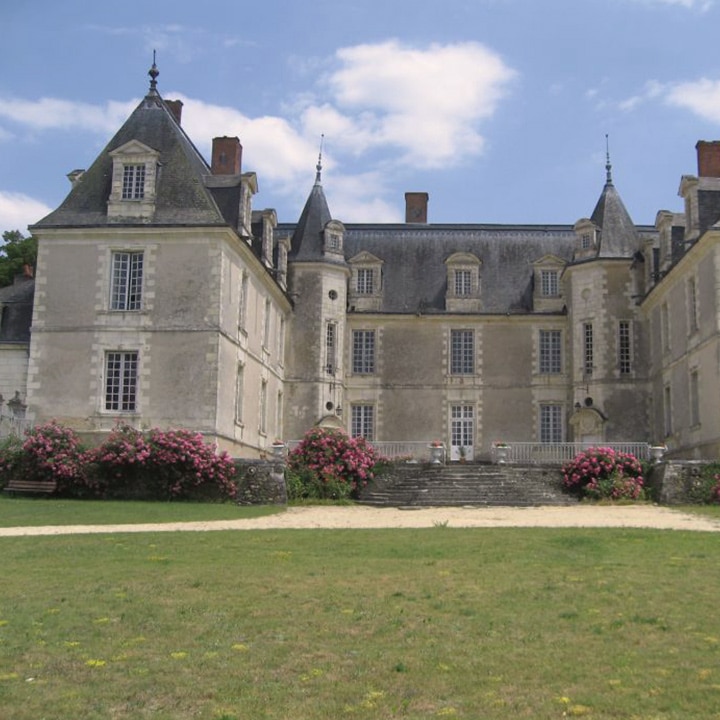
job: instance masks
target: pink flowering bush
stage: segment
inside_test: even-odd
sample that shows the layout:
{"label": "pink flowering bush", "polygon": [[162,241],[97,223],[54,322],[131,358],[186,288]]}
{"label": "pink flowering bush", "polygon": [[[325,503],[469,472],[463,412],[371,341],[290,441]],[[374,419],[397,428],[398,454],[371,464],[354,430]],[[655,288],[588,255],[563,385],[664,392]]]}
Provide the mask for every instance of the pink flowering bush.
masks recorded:
{"label": "pink flowering bush", "polygon": [[233,480],[235,465],[227,453],[216,453],[216,448],[204,442],[203,435],[186,430],[162,430],[155,428],[145,433],[126,425],[118,425],[103,443],[88,453],[88,459],[92,464],[93,472],[89,474],[88,484],[95,494],[105,497],[176,500],[181,499],[211,499],[228,500],[234,498],[236,490]]}
{"label": "pink flowering bush", "polygon": [[85,467],[84,449],[74,431],[60,425],[53,420],[33,427],[26,431],[24,440],[13,438],[6,440],[0,452],[0,475],[3,479],[3,485],[13,476],[21,479],[56,482],[57,492],[62,492],[83,480]]}
{"label": "pink flowering bush", "polygon": [[321,428],[312,428],[305,436],[298,446],[288,454],[288,494],[291,499],[309,498],[320,499],[334,499],[357,498],[359,492],[374,476],[374,468],[381,459],[373,447],[362,437],[351,438],[345,433],[339,430]]}
{"label": "pink flowering bush", "polygon": [[594,447],[580,453],[562,467],[563,483],[566,490],[585,498],[618,500],[623,499],[636,500],[645,498],[643,471],[642,464],[634,455],[605,447]]}

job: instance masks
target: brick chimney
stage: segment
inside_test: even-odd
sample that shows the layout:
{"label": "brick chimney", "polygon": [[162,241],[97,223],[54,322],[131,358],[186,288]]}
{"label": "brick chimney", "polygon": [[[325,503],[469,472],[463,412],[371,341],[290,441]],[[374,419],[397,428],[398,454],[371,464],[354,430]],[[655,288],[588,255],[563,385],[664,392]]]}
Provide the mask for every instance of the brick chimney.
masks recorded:
{"label": "brick chimney", "polygon": [[696,145],[698,164],[698,177],[709,177],[720,178],[720,141],[699,141]]}
{"label": "brick chimney", "polygon": [[406,208],[405,223],[427,223],[427,215],[429,195],[425,192],[405,192]]}
{"label": "brick chimney", "polygon": [[174,117],[178,125],[181,125],[181,122],[183,103],[181,100],[166,100],[165,104],[168,108]]}
{"label": "brick chimney", "polygon": [[213,175],[237,175],[241,173],[242,146],[237,137],[225,137],[217,137],[213,139],[212,154],[211,171]]}

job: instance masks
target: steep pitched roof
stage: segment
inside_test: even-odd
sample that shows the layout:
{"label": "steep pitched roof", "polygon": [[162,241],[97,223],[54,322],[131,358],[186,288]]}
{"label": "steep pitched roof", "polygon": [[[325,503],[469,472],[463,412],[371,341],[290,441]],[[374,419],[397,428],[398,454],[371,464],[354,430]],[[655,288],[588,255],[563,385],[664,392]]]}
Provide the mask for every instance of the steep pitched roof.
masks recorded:
{"label": "steep pitched roof", "polygon": [[328,205],[321,182],[321,165],[318,161],[315,183],[312,188],[298,222],[292,235],[289,259],[297,262],[328,261],[323,252],[323,232],[326,225],[332,219]]}
{"label": "steep pitched roof", "polygon": [[632,257],[639,247],[638,237],[635,226],[618,193],[613,184],[609,159],[606,166],[607,175],[606,183],[590,219],[596,225],[601,229],[600,242],[597,257],[609,258]]}
{"label": "steep pitched roof", "polygon": [[181,127],[155,88],[154,78],[149,92],[86,172],[80,178],[60,206],[36,224],[35,228],[98,226],[109,224],[116,226],[117,222],[108,223],[107,204],[111,189],[113,160],[110,153],[134,139],[159,153],[159,167],[154,215],[150,224],[163,225],[206,225],[227,224],[210,190],[205,186],[203,178],[211,173],[209,167]]}

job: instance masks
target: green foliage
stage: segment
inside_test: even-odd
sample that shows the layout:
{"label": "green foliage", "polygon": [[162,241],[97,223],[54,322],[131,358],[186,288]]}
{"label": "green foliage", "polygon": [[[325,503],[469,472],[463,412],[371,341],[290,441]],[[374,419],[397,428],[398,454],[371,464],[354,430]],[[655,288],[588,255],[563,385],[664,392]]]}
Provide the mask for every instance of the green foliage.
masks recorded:
{"label": "green foliage", "polygon": [[25,237],[19,230],[6,231],[2,234],[4,245],[0,246],[0,287],[11,285],[16,275],[23,272],[23,266],[27,265],[33,268],[36,266],[38,245],[37,240],[34,236]]}
{"label": "green foliage", "polygon": [[563,484],[566,490],[585,498],[619,500],[639,500],[645,498],[643,466],[633,455],[605,447],[594,447],[582,452],[563,466]]}
{"label": "green foliage", "polygon": [[307,432],[300,444],[288,455],[288,470],[286,474],[288,490],[288,499],[293,500],[311,498],[340,500],[350,498],[356,498],[360,490],[374,477],[375,467],[381,459],[371,445],[362,437],[351,438],[343,431],[316,427]]}
{"label": "green foliage", "polygon": [[698,475],[694,476],[686,483],[685,492],[685,496],[688,502],[695,504],[716,504],[720,503],[720,463],[713,463],[704,466]]}

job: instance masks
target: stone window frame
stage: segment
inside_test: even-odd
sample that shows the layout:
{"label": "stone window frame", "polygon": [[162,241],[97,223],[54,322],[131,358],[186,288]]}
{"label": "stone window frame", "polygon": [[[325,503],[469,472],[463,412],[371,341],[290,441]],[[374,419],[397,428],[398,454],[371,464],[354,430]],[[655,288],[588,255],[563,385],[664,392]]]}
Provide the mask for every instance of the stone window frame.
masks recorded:
{"label": "stone window frame", "polygon": [[538,409],[538,438],[540,443],[560,443],[564,441],[565,434],[564,405],[559,402],[540,402]]}
{"label": "stone window frame", "polygon": [[[348,281],[348,305],[351,311],[380,311],[383,295],[383,269],[384,261],[367,251],[364,251],[349,259],[350,277]],[[366,292],[367,286],[361,288],[360,283],[363,276],[371,278],[372,287]]]}
{"label": "stone window frame", "polygon": [[[108,307],[111,312],[141,312],[145,309],[144,304],[145,294],[144,290],[146,271],[145,252],[144,248],[127,248],[123,249],[112,249],[110,253],[110,270]],[[128,265],[124,268],[118,266],[125,257]],[[139,257],[140,263],[136,262]]]}
{"label": "stone window frame", "polygon": [[448,339],[449,351],[448,373],[452,376],[471,376],[476,374],[476,344],[475,331],[470,328],[451,328]]}
{"label": "stone window frame", "polygon": [[374,375],[377,370],[377,330],[370,328],[352,329],[352,347],[351,345],[352,359],[351,366],[353,375]]}
{"label": "stone window frame", "polygon": [[[112,160],[111,190],[108,200],[108,220],[151,219],[155,210],[157,184],[160,168],[160,153],[152,148],[136,140],[131,140],[109,153]],[[132,168],[132,191],[128,195],[127,190],[128,170]],[[142,189],[137,183],[136,177],[140,168],[144,168],[143,173]]]}
{"label": "stone window frame", "polygon": [[361,402],[351,403],[351,422],[350,427],[351,433],[351,437],[362,437],[369,441],[375,440],[376,426],[376,407],[374,403]]}
{"label": "stone window frame", "polygon": [[623,319],[619,319],[617,327],[617,351],[618,371],[621,376],[626,377],[632,375],[633,359],[632,345],[633,343],[633,325],[631,320]]}
{"label": "stone window frame", "polygon": [[[482,260],[474,254],[465,252],[457,252],[449,256],[445,261],[447,282],[446,297],[446,303],[451,303],[469,301],[475,301],[472,305],[476,306],[481,296],[481,278]],[[465,280],[461,285],[462,292],[458,292],[458,273],[469,274],[469,286],[466,291]],[[479,307],[472,307],[473,310],[479,310]],[[455,309],[462,310],[459,306]]]}
{"label": "stone window frame", "polygon": [[542,375],[560,375],[563,371],[563,330],[555,328],[538,329],[538,372]]}
{"label": "stone window frame", "polygon": [[336,256],[340,259],[344,259],[344,242],[345,228],[344,224],[336,220],[331,220],[325,226],[323,232],[323,251],[325,255]]}
{"label": "stone window frame", "polygon": [[[560,311],[565,303],[561,281],[562,275],[566,265],[566,261],[556,255],[546,255],[533,262],[533,301],[535,310],[541,312],[555,312]],[[554,293],[547,292],[548,289],[554,289]],[[553,281],[551,275],[555,276]]]}
{"label": "stone window frame", "polygon": [[121,349],[108,349],[104,351],[103,368],[104,375],[103,382],[103,395],[102,408],[104,412],[118,414],[137,414],[139,410],[140,380],[140,353],[138,349]]}

